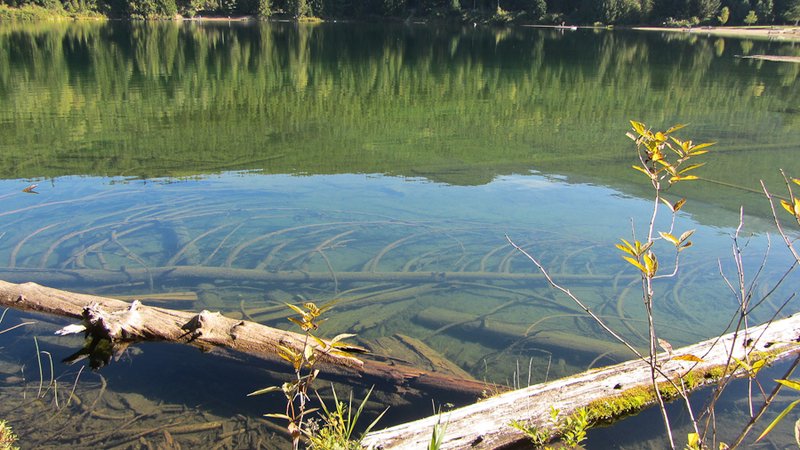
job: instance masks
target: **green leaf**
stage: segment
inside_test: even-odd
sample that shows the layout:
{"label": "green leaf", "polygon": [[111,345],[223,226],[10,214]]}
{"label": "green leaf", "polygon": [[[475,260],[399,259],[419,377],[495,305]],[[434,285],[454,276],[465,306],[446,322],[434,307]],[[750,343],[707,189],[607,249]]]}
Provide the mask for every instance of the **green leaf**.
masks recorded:
{"label": "green leaf", "polygon": [[659,232],[660,236],[666,240],[667,240],[672,243],[674,244],[672,245],[678,246],[680,243],[678,239],[671,234],[669,233],[663,232]]}
{"label": "green leaf", "polygon": [[306,327],[306,324],[297,319],[293,317],[288,317],[287,320],[288,320],[303,329],[307,328]]}
{"label": "green leaf", "polygon": [[257,390],[248,394],[247,395],[247,396],[251,396],[262,395],[268,393],[282,390],[282,388],[278,386],[271,386],[269,387]]}
{"label": "green leaf", "polygon": [[635,252],[631,249],[621,244],[617,244],[614,246],[620,250],[631,255],[632,256],[637,256]]}
{"label": "green leaf", "polygon": [[692,235],[695,231],[695,229],[691,229],[681,234],[679,241],[682,242],[684,241]]}
{"label": "green leaf", "polygon": [[649,252],[643,255],[644,263],[645,261],[646,274],[651,277],[655,275],[658,269],[658,263],[655,253]]}
{"label": "green leaf", "polygon": [[699,444],[700,438],[698,434],[696,433],[689,433],[687,436],[687,445],[688,447],[693,449],[695,448],[699,448]]}
{"label": "green leaf", "polygon": [[324,349],[329,347],[329,345],[321,339],[316,336],[309,334],[309,335],[318,345]]}
{"label": "green leaf", "polygon": [[631,120],[630,122],[635,132],[640,135],[644,135],[646,131],[646,126],[642,123]]}
{"label": "green leaf", "polygon": [[633,165],[632,168],[641,172],[648,176],[650,178],[654,178],[652,177],[656,176],[647,170],[639,166]]}
{"label": "green leaf", "polygon": [[688,166],[684,168],[677,173],[682,174],[683,174],[691,170],[701,167],[705,165],[705,163],[699,163],[697,164],[693,164]]}
{"label": "green leaf", "polygon": [[681,355],[675,356],[670,359],[675,360],[677,360],[693,362],[701,362],[705,361],[701,358],[691,354],[687,354],[685,355]]}
{"label": "green leaf", "polygon": [[794,401],[790,404],[773,420],[756,440],[755,442],[759,441],[769,433],[785,416],[799,403],[800,403],[800,399]]}
{"label": "green leaf", "polygon": [[708,143],[703,143],[693,146],[689,149],[689,153],[693,156],[699,155],[702,154],[707,153],[707,150],[702,150],[716,144],[716,142],[710,142]]}
{"label": "green leaf", "polygon": [[676,124],[668,129],[666,132],[666,134],[670,134],[674,132],[675,131],[682,129],[687,126],[684,124]]}
{"label": "green leaf", "polygon": [[293,420],[288,415],[284,414],[272,413],[267,413],[269,414],[264,414],[264,417],[275,418],[282,419],[290,421]]}
{"label": "green leaf", "polygon": [[289,308],[293,310],[297,313],[304,316],[306,312],[301,308],[295,305],[287,303],[285,303]]}
{"label": "green leaf", "polygon": [[637,247],[633,245],[625,239],[620,240],[624,243],[624,247],[619,244],[617,244],[618,248],[632,255],[633,256],[638,256]]}
{"label": "green leaf", "polygon": [[339,341],[357,336],[356,334],[348,333],[343,333],[334,337],[330,342],[333,344],[337,343]]}
{"label": "green leaf", "polygon": [[631,264],[638,268],[639,268],[642,273],[647,274],[647,269],[640,262],[635,259],[631,257],[624,256],[623,258]]}
{"label": "green leaf", "polygon": [[681,175],[679,176],[674,176],[670,178],[669,183],[671,184],[680,181],[688,181],[695,180],[699,179],[699,177],[692,175]]}
{"label": "green leaf", "polygon": [[294,362],[298,354],[294,349],[281,345],[276,345],[279,351],[279,355],[290,362]]}
{"label": "green leaf", "polygon": [[783,385],[792,389],[800,391],[800,382],[789,380],[780,379],[775,381]]}

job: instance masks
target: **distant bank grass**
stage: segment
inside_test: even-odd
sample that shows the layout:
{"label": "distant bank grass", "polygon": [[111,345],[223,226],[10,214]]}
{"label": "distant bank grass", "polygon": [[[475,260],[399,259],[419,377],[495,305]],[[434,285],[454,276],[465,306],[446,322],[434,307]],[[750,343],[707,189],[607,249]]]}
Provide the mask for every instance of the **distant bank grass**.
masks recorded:
{"label": "distant bank grass", "polygon": [[106,19],[102,14],[91,12],[85,12],[75,13],[66,11],[62,9],[57,10],[44,8],[36,5],[27,5],[17,8],[13,8],[0,3],[0,21],[39,21],[48,20],[52,21],[67,20],[95,20]]}

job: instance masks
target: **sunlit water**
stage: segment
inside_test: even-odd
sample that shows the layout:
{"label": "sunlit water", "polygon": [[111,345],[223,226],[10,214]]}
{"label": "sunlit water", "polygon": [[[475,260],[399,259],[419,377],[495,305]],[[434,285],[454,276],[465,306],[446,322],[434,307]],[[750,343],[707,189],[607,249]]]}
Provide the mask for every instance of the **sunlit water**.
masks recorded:
{"label": "sunlit water", "polygon": [[[695,36],[616,33],[558,33],[528,29],[497,31],[349,25],[95,25],[0,27],[0,174],[0,278],[110,296],[191,293],[188,297],[143,302],[192,311],[207,309],[290,329],[283,302],[338,301],[320,332],[326,336],[349,331],[377,354],[390,354],[395,334],[417,338],[478,380],[517,386],[544,381],[630,357],[573,304],[547,287],[533,265],[507,243],[506,236],[540,258],[549,271],[636,346],[645,346],[646,325],[635,269],[624,261],[613,245],[634,232],[641,239],[653,208],[646,181],[629,168],[634,161],[633,144],[623,136],[632,117],[663,128],[680,121],[693,122],[683,136],[719,142],[700,180],[667,197],[690,199],[674,224],[678,233],[694,228],[694,246],[682,254],[680,277],[657,283],[656,327],[674,347],[717,335],[726,329],[738,306],[719,272],[732,278],[731,237],[739,220],[738,205],[745,204],[745,266],[753,274],[761,264],[774,228],[756,180],[763,178],[779,193],[777,169],[799,170],[792,157],[799,143],[797,66],[738,59],[740,53],[797,53],[790,45]],[[164,442],[163,423],[170,423],[176,438],[200,445],[275,446],[257,415],[281,410],[281,397],[246,399],[245,394],[282,377],[277,367],[272,380],[256,362],[234,363],[170,346],[142,346],[96,374],[84,373],[75,388],[83,404],[63,406],[79,369],[57,363],[80,346],[80,340],[51,337],[54,327],[41,321],[1,336],[4,416],[25,433],[21,445],[125,446],[142,440]],[[33,339],[54,358],[61,398],[47,392],[44,406],[35,401],[40,379]],[[765,294],[790,265],[790,258],[774,239],[756,293]],[[750,318],[754,323],[768,320],[797,288],[797,274],[793,274]],[[428,414],[428,401],[399,407],[389,421]],[[672,252],[658,245],[664,272],[672,269]],[[11,313],[0,325],[1,330],[31,316]],[[85,437],[58,431],[75,424],[86,427]],[[210,424],[207,430],[180,429],[186,423]],[[657,229],[667,230],[670,219],[662,216]],[[42,415],[42,422],[15,422]],[[21,192],[33,182],[37,193]],[[42,378],[49,380],[47,359]]]}

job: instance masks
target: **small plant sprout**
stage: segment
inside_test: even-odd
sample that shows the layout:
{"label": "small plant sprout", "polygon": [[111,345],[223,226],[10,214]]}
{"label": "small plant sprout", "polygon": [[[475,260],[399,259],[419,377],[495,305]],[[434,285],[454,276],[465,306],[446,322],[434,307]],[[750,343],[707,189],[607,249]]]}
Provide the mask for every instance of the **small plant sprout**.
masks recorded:
{"label": "small plant sprout", "polygon": [[323,400],[317,395],[321,407],[320,416],[321,424],[314,423],[309,429],[303,430],[308,441],[307,450],[361,450],[361,439],[373,428],[386,412],[388,408],[369,424],[359,438],[354,438],[355,427],[372,392],[373,388],[369,390],[355,411],[353,411],[353,399],[351,391],[347,405],[338,399],[335,389],[331,386],[334,399],[335,407],[329,409]]}
{"label": "small plant sprout", "polygon": [[437,421],[433,428],[430,440],[428,446],[428,450],[439,450],[443,441],[447,426],[447,422],[442,423],[442,414],[441,407],[439,407],[438,410],[434,407],[434,411],[437,415]]}
{"label": "small plant sprout", "polygon": [[[278,344],[278,355],[290,364],[294,371],[294,378],[278,386],[272,386],[252,392],[248,396],[259,395],[279,391],[283,393],[287,400],[285,412],[265,414],[266,417],[287,420],[287,428],[295,450],[299,448],[300,439],[304,436],[310,437],[309,426],[306,417],[319,408],[309,408],[308,404],[310,399],[309,392],[320,371],[316,367],[319,358],[324,355],[338,355],[349,356],[349,351],[364,349],[342,342],[354,334],[341,334],[326,342],[314,334],[324,320],[320,317],[332,307],[332,302],[319,307],[313,302],[305,302],[302,307],[286,303],[290,309],[299,314],[299,318],[291,317],[287,319],[298,326],[306,334],[301,350]],[[326,409],[325,411],[332,420],[338,420]],[[363,403],[357,412],[356,419],[363,407]],[[337,409],[338,413],[339,403],[337,399]],[[348,408],[348,419],[350,413]]]}
{"label": "small plant sprout", "polygon": [[586,432],[590,427],[588,409],[584,408],[577,409],[573,414],[562,418],[560,412],[557,408],[551,407],[550,414],[550,421],[549,425],[541,428],[515,420],[511,421],[509,425],[514,428],[524,433],[529,439],[535,448],[552,448],[547,446],[551,439],[556,436],[560,436],[561,442],[557,448],[578,448],[586,438]]}

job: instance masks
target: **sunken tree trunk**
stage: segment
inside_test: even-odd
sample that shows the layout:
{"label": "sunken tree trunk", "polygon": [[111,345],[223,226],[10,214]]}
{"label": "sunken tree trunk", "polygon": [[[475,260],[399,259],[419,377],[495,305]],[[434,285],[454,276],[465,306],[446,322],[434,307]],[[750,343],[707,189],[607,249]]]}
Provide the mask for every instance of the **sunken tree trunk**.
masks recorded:
{"label": "sunken tree trunk", "polygon": [[[143,305],[137,301],[130,303],[115,299],[69,292],[46,287],[33,283],[16,284],[0,281],[0,306],[45,313],[82,320],[82,324],[65,327],[62,332],[83,332],[95,339],[109,339],[118,349],[139,341],[163,341],[189,344],[208,350],[220,347],[240,352],[278,363],[286,363],[279,357],[278,345],[288,347],[302,353],[306,341],[305,335],[273,328],[250,321],[228,318],[217,312],[204,311],[197,313],[180,311]],[[371,384],[384,391],[399,391],[412,394],[433,394],[461,400],[474,399],[487,389],[486,383],[400,364],[330,354],[316,344],[319,367],[327,377],[353,383]]]}

